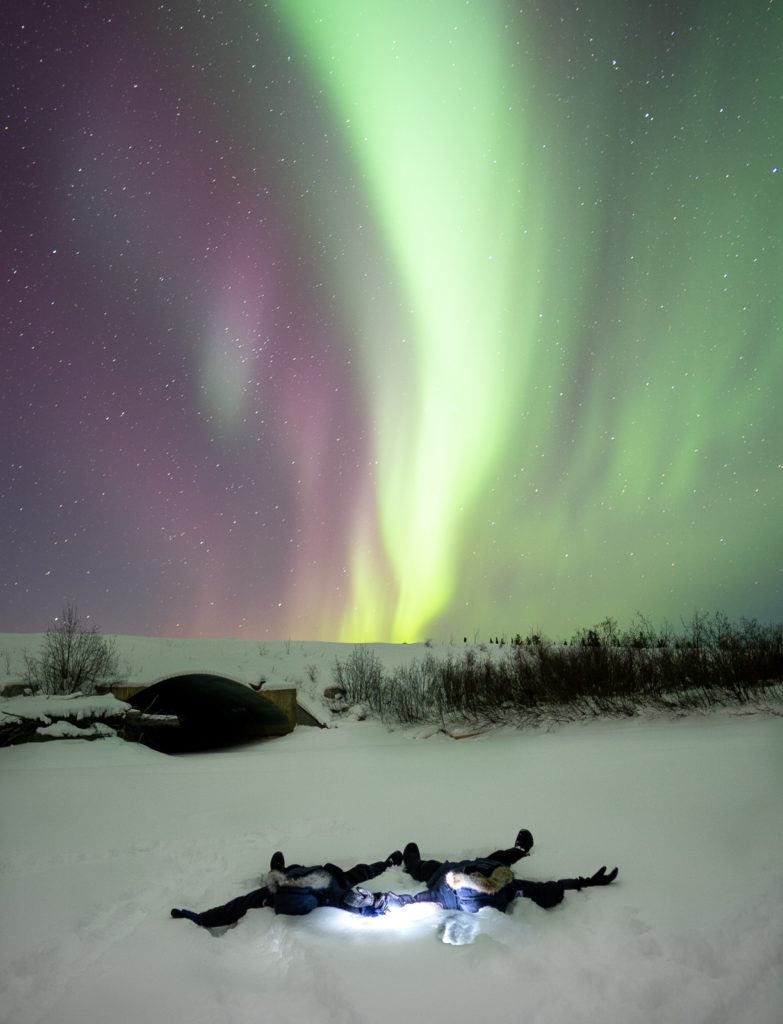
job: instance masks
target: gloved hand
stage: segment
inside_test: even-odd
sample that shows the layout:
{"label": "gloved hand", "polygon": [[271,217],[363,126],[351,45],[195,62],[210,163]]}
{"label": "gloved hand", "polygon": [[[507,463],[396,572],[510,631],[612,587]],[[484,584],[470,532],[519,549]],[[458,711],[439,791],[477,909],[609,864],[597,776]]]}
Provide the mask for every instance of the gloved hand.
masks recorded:
{"label": "gloved hand", "polygon": [[402,865],[403,856],[401,850],[395,850],[387,857],[385,862],[387,867]]}
{"label": "gloved hand", "polygon": [[393,892],[389,892],[385,894],[386,907],[399,907],[406,906],[415,902],[415,896],[408,894],[398,894]]}
{"label": "gloved hand", "polygon": [[591,877],[587,878],[580,876],[574,879],[563,880],[563,884],[566,889],[579,889],[592,886],[607,885],[614,881],[618,874],[618,868],[616,867],[607,874],[605,865],[598,870]]}
{"label": "gloved hand", "polygon": [[373,907],[375,898],[373,893],[365,888],[358,886],[354,886],[344,897],[344,907],[355,912],[365,908]]}
{"label": "gloved hand", "polygon": [[412,897],[406,895],[402,896],[392,893],[379,892],[373,893],[361,887],[357,886],[345,895],[341,904],[342,909],[365,916],[380,916],[386,913],[390,907],[402,906],[413,901]]}

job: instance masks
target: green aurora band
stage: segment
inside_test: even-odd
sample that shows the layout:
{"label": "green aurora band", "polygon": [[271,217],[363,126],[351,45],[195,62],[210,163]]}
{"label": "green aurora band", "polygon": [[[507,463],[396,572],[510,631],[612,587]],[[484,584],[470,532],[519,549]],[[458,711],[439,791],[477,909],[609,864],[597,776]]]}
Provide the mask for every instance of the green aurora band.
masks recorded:
{"label": "green aurora band", "polygon": [[420,640],[435,623],[468,632],[468,623],[508,631],[558,622],[562,628],[639,610],[663,616],[734,602],[751,607],[781,581],[769,572],[770,553],[779,553],[780,459],[770,448],[780,420],[772,389],[783,379],[779,189],[771,108],[779,109],[775,28],[741,32],[730,22],[735,3],[705,6],[691,34],[651,23],[631,33],[623,4],[606,3],[590,28],[577,8],[554,4],[549,14],[492,3],[280,0],[278,5],[301,59],[325,95],[343,137],[387,263],[368,270],[358,260],[338,284],[347,322],[354,324],[375,448],[375,492],[353,529],[352,595],[341,631],[342,640]]}
{"label": "green aurora band", "polygon": [[[532,322],[533,300],[520,293],[518,266],[535,263],[535,238],[518,237],[517,225],[534,216],[532,200],[519,176],[525,155],[513,90],[501,71],[513,56],[498,54],[503,22],[488,12],[463,13],[455,26],[447,5],[377,4],[371,16],[361,17],[361,4],[347,3],[311,11],[307,4],[293,3],[288,7],[343,121],[348,142],[371,189],[375,215],[410,312],[404,338],[388,322],[372,324],[360,347],[377,428],[378,504],[384,549],[397,584],[393,608],[377,607],[384,593],[383,565],[366,542],[356,547],[352,570],[355,594],[342,636],[352,639],[389,634],[396,642],[418,636],[453,600],[469,516],[501,455],[528,354],[513,328],[519,312]],[[388,386],[400,376],[400,363],[410,372],[408,386]]]}

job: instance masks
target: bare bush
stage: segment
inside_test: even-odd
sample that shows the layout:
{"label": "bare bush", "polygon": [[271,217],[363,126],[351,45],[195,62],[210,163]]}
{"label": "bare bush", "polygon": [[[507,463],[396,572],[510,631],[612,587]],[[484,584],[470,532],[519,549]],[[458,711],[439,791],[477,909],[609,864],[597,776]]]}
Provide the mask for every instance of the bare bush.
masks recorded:
{"label": "bare bush", "polygon": [[100,683],[116,677],[118,661],[114,642],[103,637],[97,626],[86,627],[75,605],[69,603],[65,605],[62,616],[51,624],[45,633],[42,654],[36,658],[25,653],[25,682],[48,694],[92,693]]}
{"label": "bare bush", "polygon": [[369,647],[356,645],[345,662],[336,661],[334,673],[335,684],[344,690],[347,702],[351,704],[367,703],[373,711],[384,679],[381,663]]}
{"label": "bare bush", "polygon": [[658,632],[640,615],[630,631],[620,632],[615,621],[608,618],[593,628],[579,631],[569,643],[557,644],[543,639],[537,634],[513,640],[504,658],[496,659],[469,647],[461,659],[436,660],[429,652],[424,660],[385,674],[376,656],[367,648],[355,648],[346,663],[336,662],[335,679],[345,689],[348,702],[365,704],[373,715],[385,721],[405,723],[462,720],[472,722],[530,721],[545,714],[566,717],[636,714],[644,708],[701,708],[756,701],[780,694],[783,677],[783,627],[743,620],[733,625],[722,612],[711,616],[695,615],[676,636],[668,625]]}

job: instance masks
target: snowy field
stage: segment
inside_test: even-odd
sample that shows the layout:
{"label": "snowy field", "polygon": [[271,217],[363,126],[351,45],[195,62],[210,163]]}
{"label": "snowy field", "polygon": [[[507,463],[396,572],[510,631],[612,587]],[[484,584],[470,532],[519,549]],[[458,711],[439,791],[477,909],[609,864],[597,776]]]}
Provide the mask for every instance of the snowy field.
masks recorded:
{"label": "snowy field", "polygon": [[[115,739],[29,744],[0,750],[0,1020],[9,1024],[153,1024],[160,1022],[357,1022],[444,1021],[543,1022],[779,1024],[783,1017],[783,717],[724,712],[706,716],[585,723],[525,731],[506,729],[459,741],[420,730],[391,730],[372,722],[341,721],[331,730],[300,727],[288,736],[218,753],[170,757]],[[169,916],[170,906],[205,909],[257,886],[275,848],[301,863],[376,860],[414,838],[427,856],[469,856],[511,843],[520,826],[532,829],[537,845],[516,873],[543,879],[620,865],[615,885],[571,894],[552,912],[519,900],[511,915],[488,910],[468,919],[474,930],[465,945],[448,945],[438,937],[449,914],[426,906],[400,909],[381,919],[363,920],[329,908],[295,919],[257,909],[220,937]],[[314,699],[329,679],[333,648],[295,644],[253,653],[245,674],[250,682],[265,657],[270,683],[302,681]],[[369,884],[374,888],[417,889],[398,867]],[[159,673],[212,666],[200,664],[158,663]],[[243,678],[242,672],[222,659],[223,671]]]}

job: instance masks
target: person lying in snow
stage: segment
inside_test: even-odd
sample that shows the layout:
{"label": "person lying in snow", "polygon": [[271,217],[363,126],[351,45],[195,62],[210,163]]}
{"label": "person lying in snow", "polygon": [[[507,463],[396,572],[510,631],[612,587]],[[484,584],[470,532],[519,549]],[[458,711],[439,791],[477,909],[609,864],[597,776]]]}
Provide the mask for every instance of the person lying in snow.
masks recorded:
{"label": "person lying in snow", "polygon": [[510,866],[528,854],[533,846],[533,835],[524,828],[518,834],[513,848],[494,852],[483,858],[453,862],[421,859],[418,846],[412,842],[407,844],[403,852],[404,870],[416,880],[427,884],[427,888],[414,896],[414,902],[433,902],[448,910],[460,910],[473,913],[487,906],[505,911],[517,896],[527,897],[546,910],[560,903],[566,890],[609,884],[618,876],[617,867],[607,874],[604,866],[589,878],[580,877],[550,881],[531,881],[515,878]]}
{"label": "person lying in snow", "polygon": [[200,913],[184,909],[173,908],[170,915],[174,918],[186,918],[207,929],[235,924],[250,908],[270,907],[278,914],[303,915],[320,906],[334,907],[365,916],[379,916],[394,906],[402,906],[415,901],[413,897],[383,892],[372,893],[358,887],[358,883],[370,880],[385,871],[389,866],[402,864],[402,854],[396,850],[384,860],[367,865],[361,863],[346,871],[330,863],[317,866],[285,865],[283,854],[278,851],[272,856],[269,873],[264,886],[225,904]]}

